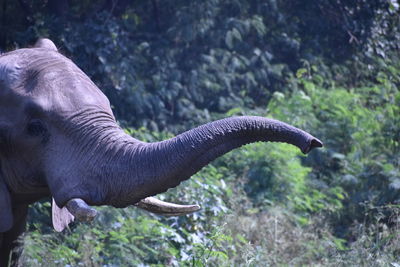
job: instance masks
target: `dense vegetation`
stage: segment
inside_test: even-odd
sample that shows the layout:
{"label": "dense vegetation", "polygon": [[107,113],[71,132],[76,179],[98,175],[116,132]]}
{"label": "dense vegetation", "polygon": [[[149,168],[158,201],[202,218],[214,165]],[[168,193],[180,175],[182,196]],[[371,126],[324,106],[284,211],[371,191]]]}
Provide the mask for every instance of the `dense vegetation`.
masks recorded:
{"label": "dense vegetation", "polygon": [[147,266],[151,265],[198,266],[334,265],[349,266],[400,266],[400,4],[398,0],[277,1],[273,0],[132,1],[124,0],[73,1],[3,0],[0,9],[0,48],[4,51],[33,44],[38,37],[49,37],[92,78],[110,99],[117,118],[126,131],[137,138],[149,141],[160,140],[204,122],[232,115],[255,115],[273,117],[305,129],[325,142],[325,148],[304,157],[296,148],[281,144],[255,144],[236,150],[217,160],[178,188],[169,191],[160,198],[178,202],[197,202],[203,207],[202,211],[185,217],[164,218],[129,208],[121,210],[102,208],[98,219],[91,225],[77,224],[64,234],[57,234],[51,229],[49,202],[36,203],[30,210],[29,230],[23,238],[21,264],[25,266]]}

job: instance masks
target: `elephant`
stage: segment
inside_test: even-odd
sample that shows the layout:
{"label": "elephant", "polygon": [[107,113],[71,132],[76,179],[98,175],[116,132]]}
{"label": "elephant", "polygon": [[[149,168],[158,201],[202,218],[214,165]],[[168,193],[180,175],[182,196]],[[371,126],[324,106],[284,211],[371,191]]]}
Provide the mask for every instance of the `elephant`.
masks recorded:
{"label": "elephant", "polygon": [[0,55],[0,266],[7,266],[15,241],[25,228],[28,205],[46,197],[52,197],[52,219],[55,230],[62,231],[72,220],[91,221],[96,215],[96,211],[92,206],[106,205],[122,208],[133,205],[151,212],[168,215],[183,215],[200,209],[198,205],[179,205],[158,200],[152,197],[179,185],[216,158],[234,149],[253,142],[284,142],[297,146],[305,155],[314,148],[323,146],[322,142],[307,132],[280,121],[258,116],[237,116],[211,122],[187,131],[167,140],[150,143],[142,142],[129,135],[117,124],[108,99],[89,77],[70,60],[59,52],[55,44],[50,39],[39,39],[33,47],[14,50]]}

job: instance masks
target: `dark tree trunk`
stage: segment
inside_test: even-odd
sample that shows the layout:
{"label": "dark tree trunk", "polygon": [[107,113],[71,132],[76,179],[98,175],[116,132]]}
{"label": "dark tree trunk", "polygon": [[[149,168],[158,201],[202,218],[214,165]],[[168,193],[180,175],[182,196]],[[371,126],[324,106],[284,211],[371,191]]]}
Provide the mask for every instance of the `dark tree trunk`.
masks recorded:
{"label": "dark tree trunk", "polygon": [[158,4],[157,0],[152,0],[153,12],[156,28],[157,31],[160,32],[161,32],[161,27],[159,15],[159,11]]}
{"label": "dark tree trunk", "polygon": [[69,10],[69,5],[68,0],[48,0],[48,2],[47,7],[50,13],[58,17],[62,17],[62,18],[66,16]]}
{"label": "dark tree trunk", "polygon": [[31,6],[28,4],[23,0],[18,0],[19,4],[20,5],[24,15],[23,18],[24,23],[26,26],[27,27],[33,23],[31,23],[32,17],[33,12]]}
{"label": "dark tree trunk", "polygon": [[123,14],[127,8],[129,4],[130,4],[134,1],[130,0],[106,0],[103,6],[102,10],[106,10],[112,14],[112,15],[117,17]]}
{"label": "dark tree trunk", "polygon": [[0,35],[0,47],[5,48],[6,48],[7,42],[7,29],[6,31],[7,25],[6,27],[7,19],[6,15],[7,13],[7,0],[4,0],[0,8],[1,8],[1,16]]}

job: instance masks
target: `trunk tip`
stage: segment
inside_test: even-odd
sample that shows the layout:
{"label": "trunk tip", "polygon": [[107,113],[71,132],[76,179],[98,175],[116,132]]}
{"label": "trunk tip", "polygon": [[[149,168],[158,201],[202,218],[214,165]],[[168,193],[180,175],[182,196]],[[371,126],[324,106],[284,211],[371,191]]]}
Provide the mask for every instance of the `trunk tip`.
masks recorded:
{"label": "trunk tip", "polygon": [[323,147],[323,142],[318,139],[314,137],[313,137],[302,150],[303,153],[305,154],[309,153],[312,149],[320,147]]}

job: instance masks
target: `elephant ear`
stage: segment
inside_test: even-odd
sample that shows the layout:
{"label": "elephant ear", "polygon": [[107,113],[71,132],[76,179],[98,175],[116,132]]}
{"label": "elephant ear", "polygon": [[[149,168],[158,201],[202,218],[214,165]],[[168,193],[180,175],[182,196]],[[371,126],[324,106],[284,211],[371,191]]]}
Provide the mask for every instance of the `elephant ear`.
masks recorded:
{"label": "elephant ear", "polygon": [[45,38],[41,38],[35,43],[34,47],[37,48],[42,48],[50,50],[55,51],[57,52],[58,50],[56,46],[50,39]]}
{"label": "elephant ear", "polygon": [[52,220],[54,229],[58,232],[62,232],[70,223],[74,221],[74,216],[68,211],[66,207],[62,208],[58,207],[53,197],[52,202]]}
{"label": "elephant ear", "polygon": [[0,233],[5,232],[11,229],[13,224],[13,215],[12,210],[10,193],[1,175],[0,176]]}

